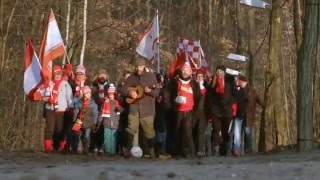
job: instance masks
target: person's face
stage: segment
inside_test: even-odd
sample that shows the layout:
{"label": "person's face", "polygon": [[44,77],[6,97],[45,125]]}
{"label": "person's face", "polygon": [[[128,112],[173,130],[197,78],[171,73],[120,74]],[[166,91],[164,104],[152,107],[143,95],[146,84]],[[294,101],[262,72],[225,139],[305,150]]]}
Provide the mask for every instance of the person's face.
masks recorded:
{"label": "person's face", "polygon": [[191,71],[189,68],[183,68],[182,67],[181,72],[183,78],[187,78],[190,77],[192,72]]}
{"label": "person's face", "polygon": [[87,92],[89,93],[84,94],[85,99],[91,99],[91,93]]}
{"label": "person's face", "polygon": [[223,70],[219,69],[217,69],[216,74],[218,77],[222,77],[226,74],[225,73]]}
{"label": "person's face", "polygon": [[204,75],[202,74],[197,74],[196,78],[198,82],[202,82],[204,79]]}
{"label": "person's face", "polygon": [[85,79],[85,74],[81,73],[77,73],[76,75],[76,79],[79,81],[84,81]]}
{"label": "person's face", "polygon": [[247,82],[245,81],[240,81],[240,85],[243,89],[244,88],[247,86]]}
{"label": "person's face", "polygon": [[60,71],[58,72],[53,73],[53,78],[56,80],[61,80],[62,76],[62,72]]}
{"label": "person's face", "polygon": [[98,80],[101,82],[105,82],[107,79],[107,74],[98,74]]}
{"label": "person's face", "polygon": [[237,78],[235,78],[235,83],[238,88],[240,85],[240,80]]}
{"label": "person's face", "polygon": [[140,66],[136,66],[136,70],[138,75],[141,75],[143,73],[145,66],[146,65],[138,65]]}
{"label": "person's face", "polygon": [[108,94],[108,96],[110,100],[114,100],[114,94]]}

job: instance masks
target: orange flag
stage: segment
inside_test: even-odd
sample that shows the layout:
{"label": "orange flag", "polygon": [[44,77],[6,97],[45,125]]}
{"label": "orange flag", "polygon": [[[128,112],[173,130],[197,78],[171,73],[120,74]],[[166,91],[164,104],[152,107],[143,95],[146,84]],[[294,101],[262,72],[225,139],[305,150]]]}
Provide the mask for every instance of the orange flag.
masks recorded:
{"label": "orange flag", "polygon": [[42,40],[39,54],[39,58],[42,66],[42,72],[44,79],[44,83],[46,84],[51,80],[52,74],[52,61],[57,58],[63,55],[65,51],[64,47],[64,43],[56,20],[54,15],[52,9],[50,9],[50,12],[48,24],[44,33],[43,39]]}

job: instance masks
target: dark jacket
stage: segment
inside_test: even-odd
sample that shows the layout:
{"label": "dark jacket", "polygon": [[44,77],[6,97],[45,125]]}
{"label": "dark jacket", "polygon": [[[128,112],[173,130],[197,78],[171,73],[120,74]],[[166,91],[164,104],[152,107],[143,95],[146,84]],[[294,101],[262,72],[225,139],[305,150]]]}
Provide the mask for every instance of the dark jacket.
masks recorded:
{"label": "dark jacket", "polygon": [[[97,122],[99,114],[98,107],[96,103],[92,100],[90,100],[87,110],[85,112],[84,117],[82,120],[83,124],[82,125],[83,128],[90,128],[94,127],[95,124],[97,124]],[[75,104],[73,120],[74,122],[77,120],[81,110],[82,110],[83,105],[83,101],[81,100]]]}
{"label": "dark jacket", "polygon": [[256,112],[256,104],[258,104],[261,106],[259,107],[264,107],[264,103],[260,97],[258,95],[255,89],[247,85],[245,89],[248,96],[248,102],[246,118],[245,125],[246,126],[248,127],[253,126],[254,121]]}
{"label": "dark jacket", "polygon": [[[95,80],[92,84],[92,96],[95,102],[98,106],[99,110],[101,109],[102,103],[100,100],[99,93],[99,84],[98,80]],[[109,85],[108,81],[106,81],[103,83],[104,87],[104,94],[106,97],[108,93],[107,93],[109,86]]]}
{"label": "dark jacket", "polygon": [[234,90],[234,95],[237,105],[238,109],[237,107],[236,117],[243,119],[244,119],[247,111],[248,101],[248,97],[245,89],[240,87],[236,87]]}
{"label": "dark jacket", "polygon": [[231,78],[227,77],[225,79],[224,93],[222,94],[216,92],[217,86],[212,86],[212,85],[207,89],[206,102],[207,106],[208,104],[208,110],[211,117],[216,118],[233,118],[232,105],[235,101],[235,99],[233,95],[233,91],[235,87],[235,85],[234,80],[231,80]]}
{"label": "dark jacket", "polygon": [[[176,111],[177,111],[177,104],[175,101],[175,100],[178,95],[178,83],[179,79],[173,78],[175,79],[171,79],[166,89],[165,90],[164,95],[166,106],[167,108],[171,108]],[[193,110],[195,113],[199,111],[201,108],[200,109],[201,92],[200,87],[197,81],[193,79],[190,81],[190,85],[191,87],[193,92],[194,104]]]}
{"label": "dark jacket", "polygon": [[119,129],[120,115],[120,114],[122,110],[121,106],[120,105],[117,109],[116,104],[116,100],[110,100],[110,109],[111,109],[110,113],[110,117],[106,118],[106,117],[103,118],[103,122],[104,128],[117,129]]}
{"label": "dark jacket", "polygon": [[[156,89],[152,89],[150,93],[149,93],[137,102],[129,105],[129,114],[139,114],[141,118],[142,117],[154,116],[155,114],[155,99],[159,94],[159,89],[155,88]],[[151,87],[157,84],[157,80],[155,74],[148,72],[144,71],[140,76],[136,73],[131,74],[128,78],[124,83],[120,89],[120,93],[125,97],[129,97],[129,93],[128,88],[131,87],[135,87],[139,85],[143,87]]]}
{"label": "dark jacket", "polygon": [[166,132],[166,120],[167,112],[165,108],[165,103],[163,93],[164,93],[164,89],[162,88],[161,87],[159,95],[156,99],[155,107],[156,107],[155,124],[155,130],[158,132]]}

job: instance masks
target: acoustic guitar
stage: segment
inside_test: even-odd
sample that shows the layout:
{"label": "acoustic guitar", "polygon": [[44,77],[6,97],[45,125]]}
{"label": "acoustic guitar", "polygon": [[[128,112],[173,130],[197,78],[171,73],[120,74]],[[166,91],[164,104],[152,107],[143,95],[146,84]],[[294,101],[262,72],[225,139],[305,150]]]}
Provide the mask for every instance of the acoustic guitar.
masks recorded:
{"label": "acoustic guitar", "polygon": [[[137,97],[135,98],[128,97],[126,98],[126,102],[129,104],[134,104],[136,103],[146,95],[145,90],[144,92],[145,87],[139,85],[135,87],[129,87],[128,90],[129,92],[134,91],[137,93]],[[162,88],[162,85],[161,84],[158,84],[154,85],[148,88],[151,89],[157,89]]]}

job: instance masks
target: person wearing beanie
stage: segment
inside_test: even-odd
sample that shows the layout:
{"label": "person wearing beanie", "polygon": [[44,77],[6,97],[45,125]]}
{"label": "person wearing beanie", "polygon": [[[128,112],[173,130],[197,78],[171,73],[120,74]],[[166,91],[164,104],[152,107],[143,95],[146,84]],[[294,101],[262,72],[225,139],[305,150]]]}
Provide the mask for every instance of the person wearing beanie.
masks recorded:
{"label": "person wearing beanie", "polygon": [[[138,103],[133,103],[129,105],[128,126],[126,129],[127,133],[127,140],[126,147],[124,151],[125,157],[132,157],[130,150],[132,148],[135,134],[138,132],[140,125],[142,128],[142,133],[140,130],[138,134],[143,133],[146,138],[149,149],[150,158],[154,159],[156,158],[154,150],[155,138],[154,122],[155,110],[155,99],[159,94],[159,88],[150,88],[157,84],[157,80],[155,74],[150,71],[146,69],[146,63],[144,58],[137,58],[135,62],[135,72],[131,74],[121,87],[120,92],[125,98],[129,98],[136,99]],[[136,91],[130,90],[130,87],[135,87],[140,86],[143,88],[145,96],[138,99],[138,95]]]}
{"label": "person wearing beanie", "polygon": [[81,99],[82,99],[82,89],[85,85],[89,85],[87,80],[86,73],[86,68],[82,65],[78,65],[76,68],[75,74],[75,78],[69,82],[72,88],[74,96],[74,99],[75,103]]}
{"label": "person wearing beanie", "polygon": [[81,100],[76,103],[74,109],[73,123],[72,127],[71,144],[71,149],[72,153],[76,154],[78,150],[79,140],[80,139],[81,139],[83,152],[84,154],[89,155],[93,153],[93,151],[90,151],[90,142],[92,134],[97,124],[99,113],[97,105],[92,99],[91,94],[91,90],[89,86],[84,86],[81,93],[83,94]]}
{"label": "person wearing beanie", "polygon": [[[235,84],[234,80],[229,80],[232,79],[225,72],[226,68],[222,65],[217,67],[216,72],[212,79],[211,83],[207,90],[206,102],[208,109],[209,118],[213,119],[213,137],[215,156],[223,155],[223,156],[227,155],[227,152],[231,151],[231,145],[229,131],[229,127],[232,120],[234,116],[232,107],[235,102],[235,99],[233,95],[233,89],[235,88]],[[222,142],[220,136],[220,130],[222,135]]]}
{"label": "person wearing beanie", "polygon": [[101,115],[104,127],[104,151],[109,154],[112,155],[116,154],[116,148],[118,137],[119,122],[120,118],[120,113],[122,109],[119,102],[116,98],[116,89],[114,85],[115,84],[110,84],[108,90],[108,95],[106,98],[101,110]]}
{"label": "person wearing beanie", "polygon": [[252,141],[253,133],[253,127],[255,119],[256,111],[256,104],[257,104],[262,108],[264,107],[264,103],[262,99],[259,96],[255,89],[249,85],[247,80],[245,76],[239,76],[239,83],[242,88],[244,88],[247,94],[248,98],[248,102],[247,109],[244,121],[243,120],[244,134],[244,146],[245,154],[249,154],[254,153],[253,146],[253,139]]}
{"label": "person wearing beanie", "polygon": [[242,131],[242,123],[245,117],[247,109],[248,101],[248,97],[246,92],[244,88],[242,88],[240,82],[239,77],[234,77],[236,86],[233,93],[235,98],[237,107],[235,112],[234,117],[232,124],[232,143],[232,155],[236,156],[240,156],[241,154],[241,149],[242,135],[241,137]]}
{"label": "person wearing beanie", "polygon": [[[168,95],[165,95],[166,100],[168,108],[174,108],[176,115],[176,120],[174,140],[174,145],[173,152],[176,157],[182,155],[186,157],[193,157],[196,155],[192,128],[193,120],[193,114],[197,114],[199,110],[199,104],[201,97],[201,91],[198,82],[191,77],[192,71],[190,64],[187,62],[182,65],[181,70],[176,79],[173,79],[168,85],[167,91]],[[182,139],[182,142],[179,140]],[[182,147],[182,149],[179,148]]]}
{"label": "person wearing beanie", "polygon": [[[92,85],[92,96],[98,107],[99,112],[103,111],[102,110],[102,107],[106,98],[108,93],[107,93],[109,85],[109,79],[107,71],[105,68],[99,68],[94,78]],[[94,137],[93,135],[91,143],[91,148],[89,149],[94,149],[95,153],[98,152],[96,153],[102,154],[103,152],[104,134],[104,130],[103,125],[99,125],[97,130],[94,133]]]}
{"label": "person wearing beanie", "polygon": [[206,123],[206,118],[204,110],[204,105],[206,93],[206,85],[207,87],[205,80],[205,70],[203,69],[198,69],[196,73],[196,81],[198,82],[201,92],[201,97],[199,103],[198,110],[196,111],[193,125],[195,126],[196,137],[197,142],[195,143],[198,145],[197,148],[197,156],[202,157],[205,155],[205,143],[206,127],[207,121]]}
{"label": "person wearing beanie", "polygon": [[41,90],[41,94],[43,98],[42,98],[45,102],[44,114],[46,119],[45,135],[44,148],[46,153],[50,153],[53,150],[58,151],[62,151],[65,147],[66,141],[65,136],[66,136],[64,127],[65,121],[67,121],[66,117],[66,113],[71,106],[72,108],[73,96],[72,91],[69,83],[62,78],[62,71],[61,66],[55,65],[52,70],[53,75],[51,80],[48,86]]}

